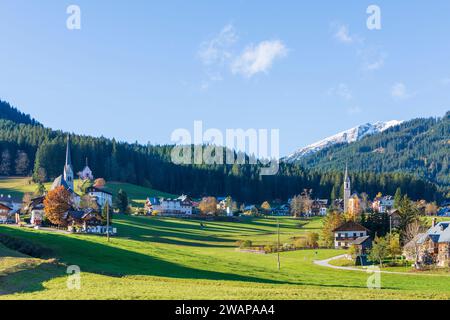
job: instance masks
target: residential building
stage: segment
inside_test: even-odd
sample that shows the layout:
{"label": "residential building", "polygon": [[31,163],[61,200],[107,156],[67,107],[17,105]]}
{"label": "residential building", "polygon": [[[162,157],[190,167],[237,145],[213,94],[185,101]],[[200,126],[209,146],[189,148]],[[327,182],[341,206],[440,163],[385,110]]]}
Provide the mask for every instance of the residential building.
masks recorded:
{"label": "residential building", "polygon": [[450,221],[436,223],[436,219],[433,219],[433,226],[427,231],[425,235],[418,238],[415,244],[418,248],[417,257],[419,263],[425,263],[423,264],[433,263],[440,267],[450,267]]}
{"label": "residential building", "polygon": [[113,195],[109,192],[102,188],[100,188],[92,186],[86,189],[87,194],[97,201],[98,205],[102,208],[104,207],[107,202],[108,204],[111,209],[112,205],[112,201]]}
{"label": "residential building", "polygon": [[380,197],[376,197],[372,203],[372,208],[374,212],[381,213],[385,213],[393,209],[394,205],[394,200],[392,196],[384,196]]}
{"label": "residential building", "polygon": [[328,199],[317,199],[312,201],[312,208],[311,210],[313,215],[318,216],[324,216],[327,214],[328,204]]}
{"label": "residential building", "polygon": [[0,224],[11,222],[12,215],[13,209],[10,207],[2,203],[0,203]]}
{"label": "residential building", "polygon": [[179,199],[166,199],[162,198],[158,199],[154,198],[153,199],[149,198],[148,200],[151,205],[152,211],[156,211],[160,214],[165,215],[163,214],[174,215],[192,215],[193,204],[187,197],[183,200]]}
{"label": "residential building", "polygon": [[353,221],[350,221],[343,224],[334,230],[333,229],[334,237],[335,241],[334,242],[335,248],[348,248],[352,242],[361,237],[367,236],[369,230],[363,226]]}

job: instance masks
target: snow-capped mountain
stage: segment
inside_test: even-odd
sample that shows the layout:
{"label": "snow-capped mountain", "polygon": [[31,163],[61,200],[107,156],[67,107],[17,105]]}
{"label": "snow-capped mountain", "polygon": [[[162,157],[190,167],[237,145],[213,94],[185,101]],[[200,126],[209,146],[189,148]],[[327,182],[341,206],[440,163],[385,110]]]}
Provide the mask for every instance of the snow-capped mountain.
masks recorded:
{"label": "snow-capped mountain", "polygon": [[293,162],[303,157],[317,152],[325,148],[335,144],[342,143],[351,143],[359,140],[366,136],[382,132],[390,128],[399,125],[404,121],[391,120],[393,121],[371,123],[367,123],[350,129],[327,138],[307,146],[298,150],[294,153],[283,159],[288,162]]}

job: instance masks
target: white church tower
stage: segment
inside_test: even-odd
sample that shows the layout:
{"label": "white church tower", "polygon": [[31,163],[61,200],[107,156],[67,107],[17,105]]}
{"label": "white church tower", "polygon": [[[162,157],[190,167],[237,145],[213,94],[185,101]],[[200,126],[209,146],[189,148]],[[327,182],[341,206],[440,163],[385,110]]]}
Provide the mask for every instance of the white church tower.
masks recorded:
{"label": "white church tower", "polygon": [[351,195],[351,184],[350,179],[348,175],[348,168],[346,164],[346,166],[344,180],[344,212],[346,213],[348,212],[348,208],[349,202]]}
{"label": "white church tower", "polygon": [[66,159],[65,163],[63,176],[65,181],[70,189],[74,191],[74,174],[72,166],[71,156],[70,149],[70,137],[68,134],[67,140],[66,155]]}

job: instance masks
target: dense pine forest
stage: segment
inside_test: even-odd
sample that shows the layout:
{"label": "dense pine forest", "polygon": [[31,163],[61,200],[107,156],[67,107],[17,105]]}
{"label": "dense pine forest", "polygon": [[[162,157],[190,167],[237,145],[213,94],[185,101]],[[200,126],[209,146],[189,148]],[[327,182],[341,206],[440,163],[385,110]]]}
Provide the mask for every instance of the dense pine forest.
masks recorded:
{"label": "dense pine forest", "polygon": [[342,168],[348,162],[349,169],[354,172],[400,172],[409,173],[427,180],[437,183],[447,190],[450,185],[450,171],[449,167],[450,155],[450,112],[447,112],[443,118],[415,119],[392,128],[382,133],[366,137],[354,143],[331,146],[313,155],[300,159],[298,163],[307,168],[312,168],[321,172],[332,171]]}
{"label": "dense pine forest", "polygon": [[[170,160],[171,145],[144,145],[119,142],[113,139],[99,138],[73,134],[71,138],[72,158],[75,171],[82,170],[87,160],[96,177],[102,177],[110,181],[128,182],[176,194],[184,193],[194,197],[209,195],[223,196],[230,195],[239,201],[252,202],[261,202],[265,200],[286,200],[306,188],[313,190],[313,196],[332,199],[342,197],[342,184],[344,163],[326,172],[306,170],[300,165],[282,163],[278,175],[260,177],[258,165],[175,165]],[[46,128],[31,118],[3,103],[0,107],[0,133],[0,175],[6,176],[15,175],[33,175],[35,179],[51,180],[62,173],[64,162],[67,133]],[[376,174],[372,172],[357,169],[356,164],[352,163],[353,168],[351,176],[355,191],[364,192],[373,197],[379,192],[386,194],[394,194],[398,186],[413,199],[435,200],[440,201],[442,197],[435,184],[419,179],[414,176],[401,173]]]}

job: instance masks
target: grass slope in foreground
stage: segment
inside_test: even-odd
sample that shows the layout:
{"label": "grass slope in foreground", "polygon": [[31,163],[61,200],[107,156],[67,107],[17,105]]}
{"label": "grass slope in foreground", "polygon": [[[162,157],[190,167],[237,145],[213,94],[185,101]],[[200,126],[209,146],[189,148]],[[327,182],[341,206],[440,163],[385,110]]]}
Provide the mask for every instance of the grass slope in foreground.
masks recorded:
{"label": "grass slope in foreground", "polygon": [[[382,290],[366,289],[367,273],[329,269],[315,265],[312,260],[333,257],[341,252],[333,250],[311,250],[281,253],[282,270],[277,272],[276,255],[249,254],[235,251],[234,242],[246,238],[263,244],[276,240],[276,220],[271,218],[249,219],[241,223],[207,222],[205,229],[201,229],[198,222],[164,218],[116,216],[114,220],[121,236],[108,243],[104,237],[81,235],[66,235],[0,225],[0,233],[30,240],[39,245],[51,249],[55,258],[67,265],[79,265],[82,271],[81,290],[67,290],[65,268],[43,260],[37,260],[39,265],[15,271],[9,267],[0,267],[0,286],[3,299],[414,299],[450,299],[450,277],[382,274]],[[300,229],[296,220],[284,217],[281,221],[282,241],[306,231],[314,230],[320,226],[320,221],[314,221]],[[29,279],[26,287],[19,279]],[[16,259],[6,252],[7,259]]]}

